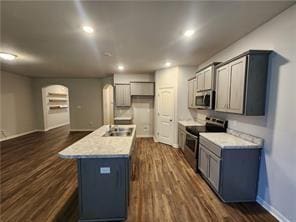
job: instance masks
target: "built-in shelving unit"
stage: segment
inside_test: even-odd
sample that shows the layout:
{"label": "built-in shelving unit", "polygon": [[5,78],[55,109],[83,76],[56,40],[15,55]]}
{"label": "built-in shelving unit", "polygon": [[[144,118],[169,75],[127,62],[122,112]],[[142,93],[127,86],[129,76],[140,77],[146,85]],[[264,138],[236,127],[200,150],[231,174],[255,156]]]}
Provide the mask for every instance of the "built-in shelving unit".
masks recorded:
{"label": "built-in shelving unit", "polygon": [[48,100],[47,105],[49,110],[60,110],[67,109],[68,107],[68,95],[65,93],[48,92],[47,94]]}

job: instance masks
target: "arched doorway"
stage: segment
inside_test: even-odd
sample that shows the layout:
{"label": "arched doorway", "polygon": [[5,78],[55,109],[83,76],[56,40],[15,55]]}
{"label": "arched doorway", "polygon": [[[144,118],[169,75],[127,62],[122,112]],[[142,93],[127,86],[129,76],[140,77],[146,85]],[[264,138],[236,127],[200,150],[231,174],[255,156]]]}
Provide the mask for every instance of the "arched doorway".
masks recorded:
{"label": "arched doorway", "polygon": [[43,115],[44,127],[44,131],[47,131],[54,128],[70,124],[69,103],[69,96],[68,92],[69,92],[68,88],[62,85],[48,85],[50,86],[43,87],[42,90]]}
{"label": "arched doorway", "polygon": [[114,109],[113,105],[114,99],[113,100],[114,95],[113,86],[110,84],[106,84],[103,88],[103,119],[104,125],[113,124],[114,122]]}

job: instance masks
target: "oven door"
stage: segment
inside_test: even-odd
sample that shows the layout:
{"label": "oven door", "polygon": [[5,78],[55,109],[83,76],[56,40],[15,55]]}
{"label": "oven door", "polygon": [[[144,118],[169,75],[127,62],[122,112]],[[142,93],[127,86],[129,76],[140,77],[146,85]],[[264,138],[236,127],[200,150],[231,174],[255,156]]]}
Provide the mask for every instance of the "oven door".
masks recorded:
{"label": "oven door", "polygon": [[197,170],[197,153],[198,141],[198,137],[193,135],[188,132],[186,132],[186,138],[185,143],[184,154],[185,158],[187,161],[196,172]]}

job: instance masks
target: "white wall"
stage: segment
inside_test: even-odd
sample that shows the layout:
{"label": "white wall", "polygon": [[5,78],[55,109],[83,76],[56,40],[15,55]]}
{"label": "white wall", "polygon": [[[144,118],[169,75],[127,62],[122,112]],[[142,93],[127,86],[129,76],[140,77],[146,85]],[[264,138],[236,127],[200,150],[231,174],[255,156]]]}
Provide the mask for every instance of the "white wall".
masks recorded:
{"label": "white wall", "polygon": [[[69,105],[68,88],[61,85],[49,85],[51,86],[44,87],[42,90],[43,111],[44,123],[44,130],[48,131],[47,130],[55,128],[61,126],[70,124],[69,113]],[[60,109],[50,109],[51,104],[52,105],[61,105],[68,106],[68,108]],[[54,96],[50,96],[49,93],[57,93],[64,94],[67,96],[58,97]],[[65,101],[50,102],[49,99],[57,99],[55,98],[62,99],[68,100],[64,102]]]}
{"label": "white wall", "polygon": [[31,79],[26,77],[3,71],[1,71],[1,122],[1,139],[12,137],[21,134],[31,131],[35,129],[35,125],[34,108],[33,102],[32,81]]}
{"label": "white wall", "polygon": [[258,195],[258,200],[267,207],[282,220],[296,221],[296,125],[296,52],[296,5],[294,5],[270,21],[249,34],[237,42],[225,49],[201,65],[201,68],[212,62],[217,61],[225,61],[249,49],[270,49],[274,51],[270,57],[267,95],[266,106],[266,116],[262,117],[248,117],[210,112],[198,112],[205,115],[212,114],[229,120],[229,127],[235,129],[264,138],[265,144],[261,160]]}

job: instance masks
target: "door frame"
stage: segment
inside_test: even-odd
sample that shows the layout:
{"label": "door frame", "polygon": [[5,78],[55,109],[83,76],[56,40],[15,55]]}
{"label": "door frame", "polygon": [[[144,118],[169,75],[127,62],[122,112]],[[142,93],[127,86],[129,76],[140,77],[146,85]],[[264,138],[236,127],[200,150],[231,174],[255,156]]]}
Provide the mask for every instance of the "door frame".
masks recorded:
{"label": "door frame", "polygon": [[176,110],[175,90],[175,87],[173,86],[160,86],[162,87],[158,87],[157,92],[157,106],[156,121],[157,119],[156,125],[157,127],[155,137],[156,135],[156,142],[162,142],[160,141],[159,140],[159,135],[158,131],[159,127],[159,103],[160,91],[164,89],[170,89],[172,90],[173,104],[172,120],[172,124],[173,130],[171,133],[171,140],[169,144],[167,145],[170,145],[176,148],[178,148],[178,144],[175,144],[174,141],[174,136],[176,133],[176,113],[175,108]]}

